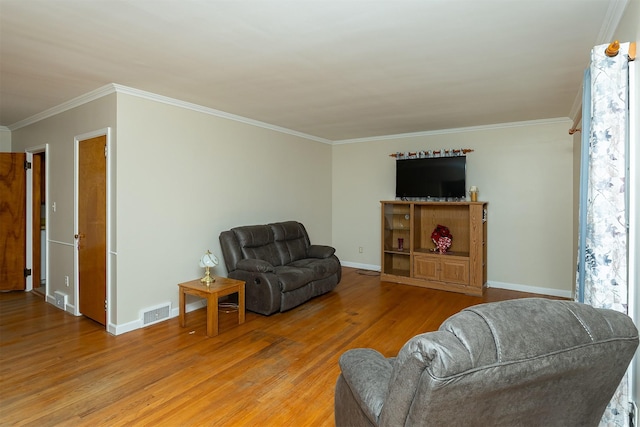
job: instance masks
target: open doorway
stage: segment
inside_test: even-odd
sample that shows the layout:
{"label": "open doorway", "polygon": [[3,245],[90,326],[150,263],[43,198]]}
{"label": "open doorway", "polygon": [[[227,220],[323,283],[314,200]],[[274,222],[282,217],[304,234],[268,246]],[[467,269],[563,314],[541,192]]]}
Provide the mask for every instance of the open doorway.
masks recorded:
{"label": "open doorway", "polygon": [[27,277],[25,290],[39,294],[46,299],[47,293],[47,224],[47,144],[43,146],[32,148],[26,150],[27,187],[26,196],[26,262],[30,273]]}
{"label": "open doorway", "polygon": [[46,227],[47,211],[46,207],[47,189],[47,144],[43,146],[30,149],[23,153],[0,153],[0,198],[3,204],[0,214],[0,243],[4,250],[0,264],[0,291],[35,291],[46,297],[47,257],[47,234]]}

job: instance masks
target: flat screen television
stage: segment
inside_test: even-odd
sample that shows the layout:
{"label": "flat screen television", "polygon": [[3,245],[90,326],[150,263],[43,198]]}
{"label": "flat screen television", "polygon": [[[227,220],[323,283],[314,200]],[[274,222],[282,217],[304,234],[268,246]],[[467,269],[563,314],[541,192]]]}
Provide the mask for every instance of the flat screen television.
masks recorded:
{"label": "flat screen television", "polygon": [[439,200],[456,199],[462,199],[466,197],[465,183],[466,179],[466,156],[457,156],[455,157],[434,157],[396,160],[396,198],[403,199],[435,199]]}

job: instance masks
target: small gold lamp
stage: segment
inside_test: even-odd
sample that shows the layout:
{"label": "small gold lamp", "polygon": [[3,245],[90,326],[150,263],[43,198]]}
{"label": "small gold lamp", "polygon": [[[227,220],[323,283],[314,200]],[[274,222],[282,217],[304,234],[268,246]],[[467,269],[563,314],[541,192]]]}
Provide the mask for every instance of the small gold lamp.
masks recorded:
{"label": "small gold lamp", "polygon": [[205,276],[200,281],[205,284],[208,288],[212,282],[215,282],[215,278],[210,275],[210,269],[216,266],[219,262],[216,256],[212,254],[208,249],[207,251],[201,258],[199,263],[200,267],[205,268]]}

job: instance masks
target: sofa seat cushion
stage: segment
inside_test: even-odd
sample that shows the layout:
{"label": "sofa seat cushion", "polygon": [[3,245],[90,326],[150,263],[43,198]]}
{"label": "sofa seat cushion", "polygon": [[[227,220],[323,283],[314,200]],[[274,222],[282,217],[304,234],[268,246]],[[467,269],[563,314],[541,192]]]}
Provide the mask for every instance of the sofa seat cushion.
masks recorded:
{"label": "sofa seat cushion", "polygon": [[294,267],[308,269],[312,271],[313,276],[313,280],[320,280],[335,274],[340,267],[339,263],[333,258],[322,259],[314,258],[306,258],[290,263],[289,266]]}
{"label": "sofa seat cushion", "polygon": [[281,266],[275,267],[275,273],[278,278],[280,286],[282,292],[288,292],[297,289],[306,285],[310,282],[316,279],[313,269],[304,267],[300,267],[291,265]]}

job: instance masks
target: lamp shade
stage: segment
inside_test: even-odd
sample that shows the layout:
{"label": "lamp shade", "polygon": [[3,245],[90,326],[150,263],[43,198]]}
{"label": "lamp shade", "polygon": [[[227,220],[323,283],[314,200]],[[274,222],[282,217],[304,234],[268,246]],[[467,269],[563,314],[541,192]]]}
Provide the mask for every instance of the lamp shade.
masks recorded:
{"label": "lamp shade", "polygon": [[217,257],[209,251],[208,251],[201,257],[200,262],[200,267],[215,267],[219,262]]}

